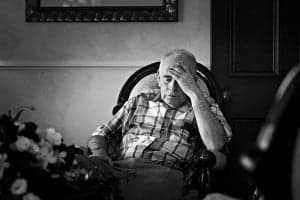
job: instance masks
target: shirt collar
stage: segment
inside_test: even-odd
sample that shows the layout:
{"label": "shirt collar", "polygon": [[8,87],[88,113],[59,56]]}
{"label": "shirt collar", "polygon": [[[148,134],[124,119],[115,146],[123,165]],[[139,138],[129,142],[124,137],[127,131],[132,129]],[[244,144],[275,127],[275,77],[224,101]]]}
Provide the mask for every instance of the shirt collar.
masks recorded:
{"label": "shirt collar", "polygon": [[191,103],[189,99],[180,106],[176,108],[173,108],[171,107],[162,100],[161,94],[159,89],[156,89],[155,91],[155,95],[153,99],[154,102],[160,102],[164,105],[169,109],[175,109],[182,112],[187,112],[185,111],[190,110],[191,106],[192,107]]}

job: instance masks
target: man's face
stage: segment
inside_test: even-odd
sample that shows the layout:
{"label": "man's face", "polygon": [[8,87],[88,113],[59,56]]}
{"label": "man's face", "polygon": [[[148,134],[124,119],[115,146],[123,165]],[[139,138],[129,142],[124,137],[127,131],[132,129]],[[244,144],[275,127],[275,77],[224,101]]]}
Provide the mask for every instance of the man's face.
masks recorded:
{"label": "man's face", "polygon": [[171,56],[162,61],[159,71],[158,78],[158,83],[160,88],[161,96],[162,100],[167,104],[170,106],[175,108],[183,104],[188,98],[182,90],[175,79],[172,76],[168,70],[174,66],[177,66],[184,63],[180,62],[175,58]]}

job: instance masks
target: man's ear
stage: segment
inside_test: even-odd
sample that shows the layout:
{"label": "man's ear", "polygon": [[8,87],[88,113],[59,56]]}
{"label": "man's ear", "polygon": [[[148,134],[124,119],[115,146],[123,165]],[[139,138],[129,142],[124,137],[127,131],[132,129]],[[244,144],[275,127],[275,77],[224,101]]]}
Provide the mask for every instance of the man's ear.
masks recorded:
{"label": "man's ear", "polygon": [[160,80],[159,71],[157,71],[156,74],[156,78],[159,88],[160,86]]}

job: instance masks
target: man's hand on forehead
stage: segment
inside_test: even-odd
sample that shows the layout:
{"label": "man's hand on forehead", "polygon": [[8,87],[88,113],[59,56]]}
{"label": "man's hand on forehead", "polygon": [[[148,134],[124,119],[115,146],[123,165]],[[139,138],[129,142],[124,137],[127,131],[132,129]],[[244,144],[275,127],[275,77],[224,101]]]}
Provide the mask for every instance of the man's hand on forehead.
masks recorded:
{"label": "man's hand on forehead", "polygon": [[182,73],[185,72],[189,73],[193,76],[195,76],[195,74],[193,66],[191,66],[187,64],[179,62],[175,64],[174,65],[169,67],[169,69],[173,69],[177,71]]}
{"label": "man's hand on forehead", "polygon": [[179,64],[174,66],[173,66],[169,69],[172,69],[179,72],[186,72],[187,71],[184,66],[183,66]]}
{"label": "man's hand on forehead", "polygon": [[168,69],[169,73],[173,76],[174,79],[178,81],[178,79],[180,79],[184,77],[185,73],[186,72],[182,66],[173,66]]}
{"label": "man's hand on forehead", "polygon": [[187,67],[179,64],[177,65],[175,65],[169,68],[168,70],[175,79],[179,79],[179,78],[183,79],[186,78],[190,78],[194,79],[194,76],[193,75]]}
{"label": "man's hand on forehead", "polygon": [[178,83],[183,92],[188,96],[191,97],[199,88],[197,87],[196,80],[192,73],[186,68],[181,65],[175,65],[171,67],[168,70],[171,75]]}

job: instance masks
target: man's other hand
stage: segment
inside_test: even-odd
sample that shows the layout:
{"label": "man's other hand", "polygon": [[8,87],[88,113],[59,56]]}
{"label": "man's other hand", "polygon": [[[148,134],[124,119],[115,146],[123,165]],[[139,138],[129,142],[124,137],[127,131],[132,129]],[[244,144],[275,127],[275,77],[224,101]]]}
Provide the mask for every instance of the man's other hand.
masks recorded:
{"label": "man's other hand", "polygon": [[97,157],[106,162],[110,165],[113,166],[113,162],[112,160],[108,155],[103,149],[98,149],[100,150],[96,150],[92,151],[92,154],[88,156],[91,157]]}
{"label": "man's other hand", "polygon": [[94,156],[98,157],[102,160],[110,164],[111,165],[113,165],[113,163],[111,159],[107,153],[106,148],[107,150],[107,142],[105,137],[104,136],[94,135],[89,138],[87,145],[91,153],[90,157]]}

